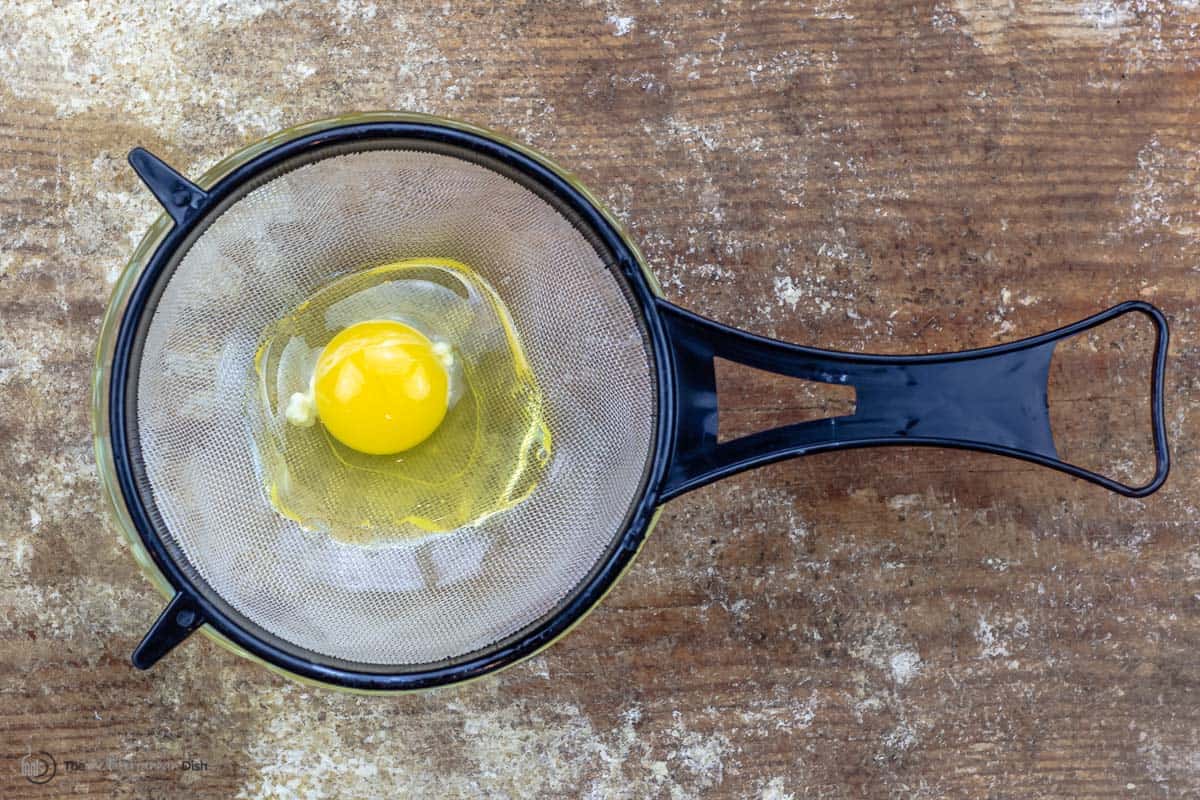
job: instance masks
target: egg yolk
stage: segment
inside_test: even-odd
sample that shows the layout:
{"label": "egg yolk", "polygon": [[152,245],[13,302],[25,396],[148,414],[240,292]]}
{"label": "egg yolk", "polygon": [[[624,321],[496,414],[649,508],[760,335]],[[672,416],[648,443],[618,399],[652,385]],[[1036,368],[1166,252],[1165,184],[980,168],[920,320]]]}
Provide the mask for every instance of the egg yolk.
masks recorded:
{"label": "egg yolk", "polygon": [[434,344],[421,332],[400,322],[379,320],[357,323],[342,330],[329,342],[319,356],[313,378],[313,390],[317,415],[331,435],[346,446],[367,454],[386,455],[405,451],[421,443],[435,431],[446,415],[448,404],[449,376]]}

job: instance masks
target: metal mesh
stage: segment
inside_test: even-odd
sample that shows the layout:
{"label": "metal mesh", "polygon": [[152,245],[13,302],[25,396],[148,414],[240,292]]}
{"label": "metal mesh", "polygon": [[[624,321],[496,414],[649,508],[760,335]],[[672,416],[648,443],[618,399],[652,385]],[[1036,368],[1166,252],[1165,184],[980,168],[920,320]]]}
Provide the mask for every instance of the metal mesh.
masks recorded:
{"label": "metal mesh", "polygon": [[[638,497],[651,452],[655,421],[654,373],[640,317],[620,282],[583,235],[539,195],[495,171],[454,156],[410,150],[375,149],[327,157],[283,173],[231,204],[195,241],[169,278],[147,328],[136,386],[136,423],[146,481],[166,528],[164,539],[184,567],[234,610],[275,637],[309,651],[343,661],[397,667],[442,661],[483,649],[535,622],[560,604],[608,551]],[[495,288],[511,312],[544,395],[546,421],[555,440],[554,460],[529,499],[475,526],[422,540],[362,546],[310,532],[277,514],[262,491],[245,413],[246,383],[254,379],[252,361],[262,331],[332,279],[352,270],[427,255],[469,263]]]}

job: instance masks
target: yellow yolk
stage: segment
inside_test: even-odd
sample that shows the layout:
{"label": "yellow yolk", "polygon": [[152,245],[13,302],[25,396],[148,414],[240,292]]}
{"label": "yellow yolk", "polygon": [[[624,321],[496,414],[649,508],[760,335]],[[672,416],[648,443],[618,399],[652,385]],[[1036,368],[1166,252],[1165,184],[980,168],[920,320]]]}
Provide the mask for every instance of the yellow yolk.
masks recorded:
{"label": "yellow yolk", "polygon": [[313,389],[317,415],[330,434],[346,446],[367,454],[384,455],[405,451],[421,443],[433,433],[447,414],[449,377],[434,345],[425,335],[410,326],[394,321],[368,321],[352,325],[339,332],[326,346],[318,358],[313,380]]}

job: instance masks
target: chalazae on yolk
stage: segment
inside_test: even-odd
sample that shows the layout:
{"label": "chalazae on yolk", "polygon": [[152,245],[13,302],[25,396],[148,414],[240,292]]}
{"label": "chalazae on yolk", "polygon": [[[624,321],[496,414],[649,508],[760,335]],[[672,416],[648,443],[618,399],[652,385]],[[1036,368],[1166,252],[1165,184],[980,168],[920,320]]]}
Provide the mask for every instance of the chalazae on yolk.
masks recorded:
{"label": "chalazae on yolk", "polygon": [[317,415],[330,434],[348,447],[367,454],[384,455],[405,451],[427,439],[444,419],[448,404],[449,376],[431,341],[419,331],[401,322],[378,320],[354,324],[339,332],[327,345],[318,358],[313,385]]}

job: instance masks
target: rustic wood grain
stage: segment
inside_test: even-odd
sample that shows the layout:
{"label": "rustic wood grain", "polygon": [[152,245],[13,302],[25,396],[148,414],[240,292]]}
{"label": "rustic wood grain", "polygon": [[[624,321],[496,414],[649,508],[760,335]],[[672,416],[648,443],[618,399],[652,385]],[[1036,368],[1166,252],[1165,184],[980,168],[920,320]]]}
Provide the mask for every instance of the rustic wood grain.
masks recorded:
{"label": "rustic wood grain", "polygon": [[[1197,538],[1200,239],[1200,10],[1186,1],[729,2],[475,3],[53,4],[0,1],[0,797],[185,797],[1179,798],[1200,796],[1200,542]],[[1060,326],[1127,297],[1157,302],[1173,322],[1166,406],[1176,465],[1168,487],[1147,500],[1127,500],[1024,463],[981,455],[902,449],[825,454],[744,474],[672,502],[636,565],[594,616],[533,662],[465,687],[402,698],[357,698],[292,685],[197,638],[149,674],[132,671],[126,657],[160,606],[108,521],[91,457],[88,390],[95,335],[113,279],[157,209],[122,161],[129,147],[144,144],[193,174],[272,129],[336,113],[380,107],[428,111],[486,124],[551,153],[595,189],[636,235],[671,299],[728,323],[818,346],[880,352],[931,352],[992,344]],[[1053,368],[1054,425],[1065,451],[1133,479],[1146,473],[1148,335],[1124,327],[1063,349]],[[826,402],[767,379],[731,399],[730,419],[747,429],[789,420]],[[18,775],[20,756],[40,750],[56,756],[59,776],[38,787]],[[206,762],[204,771],[178,769],[183,758]]]}

